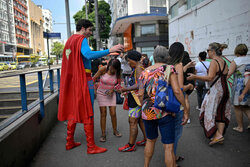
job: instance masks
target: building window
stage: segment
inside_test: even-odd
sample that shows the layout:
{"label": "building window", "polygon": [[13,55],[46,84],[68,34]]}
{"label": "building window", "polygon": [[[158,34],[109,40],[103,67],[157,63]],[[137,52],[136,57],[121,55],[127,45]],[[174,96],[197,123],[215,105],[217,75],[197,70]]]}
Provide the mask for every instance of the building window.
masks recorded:
{"label": "building window", "polygon": [[150,6],[157,7],[166,7],[166,0],[150,0]]}
{"label": "building window", "polygon": [[142,47],[141,50],[142,55],[143,54],[147,54],[147,55],[149,59],[152,55],[153,57],[154,47]]}
{"label": "building window", "polygon": [[167,35],[168,33],[168,24],[164,23],[160,23],[159,26],[159,31],[160,35]]}
{"label": "building window", "polygon": [[201,2],[205,0],[187,0],[187,9],[189,9],[197,5]]}
{"label": "building window", "polygon": [[155,35],[156,31],[155,25],[141,25],[141,35],[144,36],[151,35]]}
{"label": "building window", "polygon": [[177,2],[176,4],[172,6],[170,10],[171,18],[173,18],[177,16],[178,16],[178,11],[179,5]]}

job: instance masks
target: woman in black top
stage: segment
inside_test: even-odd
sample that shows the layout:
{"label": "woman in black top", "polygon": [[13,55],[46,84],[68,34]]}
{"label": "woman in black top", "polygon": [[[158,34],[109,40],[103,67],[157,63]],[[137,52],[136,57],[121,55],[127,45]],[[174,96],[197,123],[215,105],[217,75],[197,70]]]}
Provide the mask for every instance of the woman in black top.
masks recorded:
{"label": "woman in black top", "polygon": [[[128,62],[128,63],[133,70],[128,82],[128,87],[123,88],[118,90],[119,91],[128,93],[128,97],[129,115],[128,113],[129,119],[130,130],[129,143],[124,146],[119,148],[118,150],[122,152],[128,152],[135,151],[135,141],[137,146],[145,146],[146,142],[146,134],[143,122],[141,118],[141,106],[139,98],[140,98],[137,94],[139,87],[140,83],[139,78],[143,69],[141,62],[140,64],[141,55],[139,52],[135,51],[129,51],[127,56]],[[144,137],[144,139],[140,141],[136,142],[137,134],[138,136],[138,127],[138,123],[140,127]]]}
{"label": "woman in black top", "polygon": [[[190,58],[188,52],[184,51],[184,53],[182,61],[184,76],[184,87],[187,86],[188,86],[191,88],[185,91],[186,94],[185,97],[185,101],[188,111],[190,111],[189,95],[192,93],[195,86],[195,81],[191,80],[187,80],[188,74],[190,73],[195,74],[195,64]],[[190,123],[190,119],[189,119],[187,123]]]}

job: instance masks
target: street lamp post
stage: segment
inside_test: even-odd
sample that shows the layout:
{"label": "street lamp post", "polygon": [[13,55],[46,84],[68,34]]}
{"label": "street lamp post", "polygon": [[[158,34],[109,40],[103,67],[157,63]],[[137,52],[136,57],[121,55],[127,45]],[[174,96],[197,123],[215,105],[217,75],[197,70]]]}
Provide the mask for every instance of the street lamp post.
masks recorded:
{"label": "street lamp post", "polygon": [[97,50],[100,50],[100,40],[99,29],[99,25],[98,10],[98,0],[94,0],[95,8],[95,18],[96,28],[95,26],[96,30],[96,42]]}
{"label": "street lamp post", "polygon": [[88,19],[88,13],[87,4],[87,0],[85,0],[85,18]]}
{"label": "street lamp post", "polygon": [[66,14],[67,30],[67,37],[69,38],[71,35],[71,31],[70,20],[69,5],[69,1],[67,0],[65,0],[65,4]]}

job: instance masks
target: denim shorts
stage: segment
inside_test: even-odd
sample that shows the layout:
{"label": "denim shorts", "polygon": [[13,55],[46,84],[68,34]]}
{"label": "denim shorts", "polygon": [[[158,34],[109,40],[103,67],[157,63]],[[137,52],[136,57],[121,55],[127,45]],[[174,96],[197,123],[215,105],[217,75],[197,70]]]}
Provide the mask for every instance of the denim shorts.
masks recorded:
{"label": "denim shorts", "polygon": [[158,138],[158,128],[159,126],[160,133],[162,138],[161,139],[162,143],[165,144],[170,144],[174,143],[175,135],[175,120],[173,116],[172,115],[168,115],[160,119],[152,120],[143,120],[146,132],[146,134],[147,138],[152,140]]}

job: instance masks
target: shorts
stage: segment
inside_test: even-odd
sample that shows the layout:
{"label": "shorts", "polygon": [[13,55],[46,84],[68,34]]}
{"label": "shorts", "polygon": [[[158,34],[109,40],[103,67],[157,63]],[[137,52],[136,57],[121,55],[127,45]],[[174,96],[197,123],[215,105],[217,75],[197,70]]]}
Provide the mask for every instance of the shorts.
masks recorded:
{"label": "shorts", "polygon": [[140,118],[141,116],[141,107],[138,106],[134,108],[129,108],[128,115],[129,117],[136,118]]}
{"label": "shorts", "polygon": [[175,139],[175,119],[172,115],[168,115],[160,119],[152,120],[143,120],[146,132],[146,135],[148,139],[152,140],[158,138],[158,128],[159,126],[160,133],[162,138],[161,139],[162,143],[165,144],[170,144],[174,143]]}

